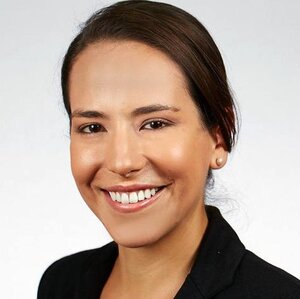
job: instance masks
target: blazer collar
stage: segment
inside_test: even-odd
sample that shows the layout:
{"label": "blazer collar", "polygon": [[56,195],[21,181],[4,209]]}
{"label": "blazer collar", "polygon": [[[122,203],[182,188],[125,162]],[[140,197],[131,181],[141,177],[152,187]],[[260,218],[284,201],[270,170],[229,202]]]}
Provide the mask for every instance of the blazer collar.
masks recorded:
{"label": "blazer collar", "polygon": [[[174,299],[210,298],[232,283],[235,272],[245,253],[245,248],[234,231],[222,216],[220,212],[216,207],[210,206],[206,206],[206,210],[209,222],[201,243],[194,263],[182,286],[176,295]],[[86,287],[81,287],[79,291],[79,298],[98,298],[99,292],[103,287],[112,269],[118,254],[118,245],[113,241],[94,252],[90,259],[82,278],[85,283],[82,284]],[[99,257],[95,259],[95,256]]]}
{"label": "blazer collar", "polygon": [[206,206],[206,211],[209,219],[209,223],[200,245],[194,264],[184,283],[175,298],[199,298],[199,294],[203,298],[210,298],[212,297],[232,283],[236,270],[245,253],[245,248],[239,239],[236,233],[222,216],[220,212],[216,207],[210,206]]}

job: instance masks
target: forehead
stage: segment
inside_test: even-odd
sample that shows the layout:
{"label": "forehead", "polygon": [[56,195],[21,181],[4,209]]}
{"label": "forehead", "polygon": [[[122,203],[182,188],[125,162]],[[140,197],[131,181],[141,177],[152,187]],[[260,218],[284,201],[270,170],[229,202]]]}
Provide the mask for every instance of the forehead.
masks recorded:
{"label": "forehead", "polygon": [[82,105],[95,104],[95,99],[101,99],[102,103],[110,106],[113,102],[119,104],[122,100],[125,105],[136,104],[137,99],[145,104],[150,104],[154,102],[170,101],[174,101],[178,102],[179,98],[186,97],[188,93],[185,77],[182,72],[179,66],[163,52],[140,42],[132,41],[103,41],[90,45],[79,55],[75,61],[70,74],[69,90],[71,107]]}
{"label": "forehead", "polygon": [[107,83],[113,80],[117,80],[129,83],[149,81],[153,84],[165,83],[174,78],[177,82],[185,87],[184,83],[185,79],[178,65],[165,54],[159,50],[142,43],[134,41],[102,41],[90,45],[79,54],[75,62],[71,72],[71,78],[80,75],[89,75],[95,79],[102,80]]}
{"label": "forehead", "polygon": [[75,80],[89,85],[93,83],[103,87],[105,86],[109,87],[112,83],[114,88],[118,85],[141,87],[150,89],[155,86],[167,86],[178,86],[178,88],[186,88],[185,78],[178,65],[174,62],[164,53],[154,48],[139,42],[133,41],[102,41],[89,46],[77,57],[70,74],[70,88]]}

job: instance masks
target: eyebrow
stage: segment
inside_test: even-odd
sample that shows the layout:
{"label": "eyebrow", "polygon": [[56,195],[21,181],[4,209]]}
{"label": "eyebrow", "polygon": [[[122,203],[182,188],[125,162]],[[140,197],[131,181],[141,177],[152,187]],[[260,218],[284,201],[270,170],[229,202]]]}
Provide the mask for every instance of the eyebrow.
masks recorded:
{"label": "eyebrow", "polygon": [[[171,111],[176,112],[180,111],[180,109],[176,107],[172,106],[157,104],[153,104],[147,106],[139,107],[133,110],[130,114],[132,117],[136,117],[141,115],[145,115],[151,113],[159,111],[163,111],[167,110]],[[75,110],[71,115],[71,118],[77,117],[88,118],[98,118],[109,119],[108,115],[100,111],[94,110],[83,110],[77,109],[79,110]]]}

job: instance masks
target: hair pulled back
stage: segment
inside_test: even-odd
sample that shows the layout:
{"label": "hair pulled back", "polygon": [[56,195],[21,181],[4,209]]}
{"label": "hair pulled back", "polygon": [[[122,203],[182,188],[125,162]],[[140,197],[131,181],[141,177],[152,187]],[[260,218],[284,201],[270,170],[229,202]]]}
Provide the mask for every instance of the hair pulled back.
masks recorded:
{"label": "hair pulled back", "polygon": [[141,0],[122,1],[101,9],[93,14],[84,24],[79,33],[71,43],[64,58],[61,75],[61,81],[64,104],[70,118],[71,112],[68,85],[70,72],[77,57],[88,46],[103,40],[129,40],[138,41],[160,50],[169,56],[181,69],[186,78],[188,91],[197,106],[202,120],[206,128],[211,131],[214,129],[219,128],[225,143],[226,150],[230,152],[235,142],[237,130],[237,116],[236,109],[227,80],[226,70],[220,53],[214,41],[204,26],[194,17],[185,11],[172,5],[165,3]]}

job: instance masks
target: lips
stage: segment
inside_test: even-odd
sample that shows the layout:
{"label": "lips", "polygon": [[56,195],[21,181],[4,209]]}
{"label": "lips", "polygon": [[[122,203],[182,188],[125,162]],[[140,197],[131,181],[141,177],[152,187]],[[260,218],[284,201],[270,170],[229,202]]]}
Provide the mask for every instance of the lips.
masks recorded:
{"label": "lips", "polygon": [[109,205],[116,211],[122,213],[130,213],[139,211],[155,203],[159,198],[164,191],[165,190],[165,186],[161,186],[154,195],[147,199],[144,199],[135,203],[121,203],[115,200],[113,200],[111,196],[107,190],[103,190],[105,195],[105,198]]}

